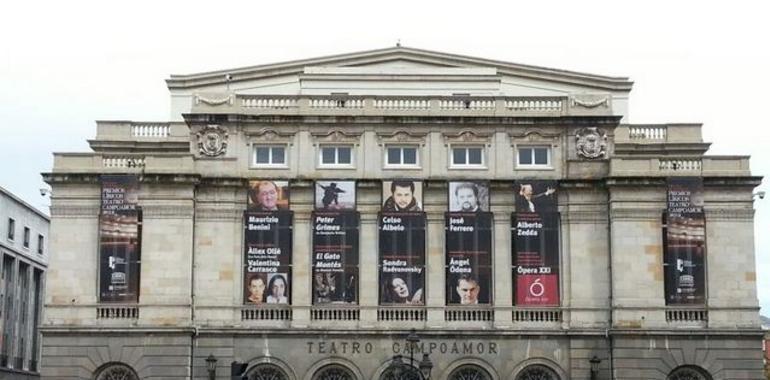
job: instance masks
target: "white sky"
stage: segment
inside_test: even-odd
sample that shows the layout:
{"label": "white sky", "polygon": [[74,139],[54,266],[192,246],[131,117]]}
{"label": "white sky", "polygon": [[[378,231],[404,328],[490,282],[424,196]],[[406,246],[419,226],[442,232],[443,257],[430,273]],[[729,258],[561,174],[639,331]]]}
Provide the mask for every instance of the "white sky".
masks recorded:
{"label": "white sky", "polygon": [[[52,151],[88,151],[86,140],[94,137],[96,119],[152,121],[167,120],[169,103],[164,80],[172,73],[183,74],[388,47],[400,40],[404,46],[605,75],[629,76],[635,83],[631,98],[630,118],[632,123],[703,122],[704,139],[713,143],[710,154],[751,155],[753,175],[770,175],[770,127],[762,115],[768,108],[770,81],[770,22],[766,21],[770,5],[762,1],[701,2],[697,1],[582,1],[414,1],[392,0],[385,2],[347,1],[199,1],[3,1],[0,9],[0,185],[43,210],[47,202],[37,190],[44,186],[38,173],[52,170]],[[770,312],[770,196],[755,203],[758,292],[765,316]],[[760,189],[770,191],[765,180]]]}

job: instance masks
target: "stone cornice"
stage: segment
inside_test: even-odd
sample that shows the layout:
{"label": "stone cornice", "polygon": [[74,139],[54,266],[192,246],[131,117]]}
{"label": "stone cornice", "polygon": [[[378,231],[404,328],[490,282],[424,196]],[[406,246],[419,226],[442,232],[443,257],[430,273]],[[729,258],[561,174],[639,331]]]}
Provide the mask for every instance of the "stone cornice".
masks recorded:
{"label": "stone cornice", "polygon": [[99,216],[100,210],[99,205],[95,205],[91,206],[51,206],[50,210],[52,218],[95,218]]}
{"label": "stone cornice", "polygon": [[707,222],[708,221],[714,221],[737,220],[753,221],[755,213],[755,209],[711,209],[704,207]]}
{"label": "stone cornice", "polygon": [[164,219],[193,218],[193,206],[144,206],[142,209],[142,215],[143,219]]}
{"label": "stone cornice", "polygon": [[[130,173],[124,173],[128,175],[138,175],[140,183],[175,184],[197,184],[200,180],[200,175],[194,174],[166,173],[139,173],[134,172]],[[42,173],[43,179],[47,184],[99,184],[101,175],[106,173],[63,173],[50,172],[46,173]]]}
{"label": "stone cornice", "polygon": [[610,212],[610,217],[611,221],[629,220],[638,221],[661,221],[664,209],[637,208],[624,208],[620,209],[612,209]]}
{"label": "stone cornice", "polygon": [[230,209],[208,208],[199,208],[195,210],[195,216],[196,220],[206,221],[213,220],[218,220],[239,221],[243,219],[243,215],[244,209]]}

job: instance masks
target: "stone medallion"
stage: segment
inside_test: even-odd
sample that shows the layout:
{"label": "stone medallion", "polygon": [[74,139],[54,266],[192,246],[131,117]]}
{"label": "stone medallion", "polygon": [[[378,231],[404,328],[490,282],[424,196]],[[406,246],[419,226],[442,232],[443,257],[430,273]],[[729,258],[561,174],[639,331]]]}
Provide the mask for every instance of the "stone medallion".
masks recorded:
{"label": "stone medallion", "polygon": [[595,127],[588,127],[577,131],[576,136],[576,148],[578,156],[585,158],[593,159],[607,156],[607,136],[605,132]]}
{"label": "stone medallion", "polygon": [[228,141],[228,133],[226,129],[218,125],[207,125],[197,133],[198,145],[200,154],[205,156],[212,157],[220,156],[226,152]]}

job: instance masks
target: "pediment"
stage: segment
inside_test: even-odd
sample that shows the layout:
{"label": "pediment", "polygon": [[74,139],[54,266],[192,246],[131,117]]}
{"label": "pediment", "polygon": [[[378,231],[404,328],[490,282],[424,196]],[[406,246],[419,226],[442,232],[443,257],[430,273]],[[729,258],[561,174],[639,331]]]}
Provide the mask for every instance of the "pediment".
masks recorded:
{"label": "pediment", "polygon": [[168,89],[196,89],[229,85],[237,87],[238,83],[262,80],[273,78],[288,78],[293,76],[299,80],[302,76],[333,75],[377,75],[375,74],[416,76],[425,75],[461,75],[478,78],[494,76],[556,83],[567,86],[613,91],[630,91],[633,82],[624,77],[612,77],[547,68],[432,51],[397,46],[389,48],[255,66],[185,75],[173,75],[167,81]]}

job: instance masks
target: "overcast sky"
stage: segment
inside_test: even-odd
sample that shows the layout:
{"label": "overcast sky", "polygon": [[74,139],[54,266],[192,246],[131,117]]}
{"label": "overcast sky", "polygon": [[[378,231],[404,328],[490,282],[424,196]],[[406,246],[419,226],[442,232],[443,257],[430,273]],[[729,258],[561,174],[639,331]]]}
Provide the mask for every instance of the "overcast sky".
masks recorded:
{"label": "overcast sky", "polygon": [[[348,1],[279,2],[191,1],[65,1],[3,1],[0,6],[0,185],[45,211],[47,203],[37,190],[44,186],[39,173],[52,170],[52,152],[88,151],[87,140],[95,136],[95,119],[160,121],[168,119],[169,100],[164,81],[171,73],[183,74],[388,47],[400,40],[404,46],[612,76],[629,76],[635,83],[630,106],[631,123],[702,122],[704,139],[713,143],[709,154],[750,155],[753,175],[765,176],[770,173],[770,127],[764,114],[769,107],[770,29],[767,1],[700,2],[696,1],[639,1],[632,6],[623,1],[573,1],[437,2],[391,0],[386,2]],[[770,312],[770,199],[755,202],[758,292],[765,316]],[[770,190],[765,181],[759,189]]]}

